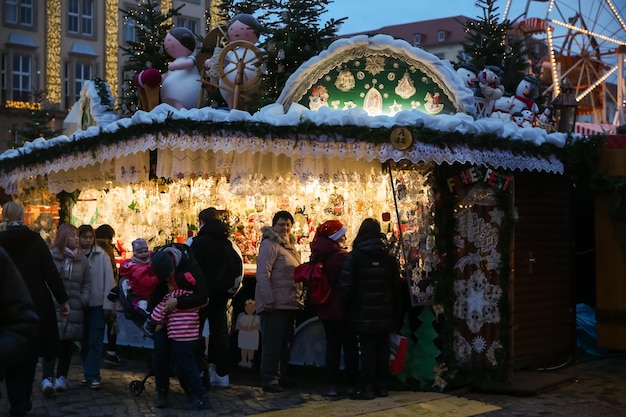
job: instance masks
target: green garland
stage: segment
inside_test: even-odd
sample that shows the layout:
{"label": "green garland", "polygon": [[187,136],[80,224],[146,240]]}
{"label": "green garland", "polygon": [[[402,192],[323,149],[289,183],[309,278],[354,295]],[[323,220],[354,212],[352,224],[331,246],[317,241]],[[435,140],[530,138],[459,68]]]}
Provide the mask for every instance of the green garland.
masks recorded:
{"label": "green garland", "polygon": [[[203,136],[220,135],[273,138],[291,138],[297,140],[315,140],[323,135],[335,141],[356,140],[378,144],[389,141],[389,128],[371,128],[360,126],[341,126],[319,125],[307,121],[295,126],[276,126],[268,124],[245,121],[241,122],[222,122],[212,123],[187,119],[173,120],[171,113],[165,121],[148,124],[135,124],[110,133],[101,131],[98,135],[60,144],[46,149],[32,149],[28,154],[22,150],[19,156],[1,162],[0,172],[7,172],[17,168],[40,163],[62,156],[91,150],[95,153],[98,146],[114,144],[133,140],[146,134],[184,133]],[[529,142],[502,138],[494,134],[486,133],[478,135],[473,135],[456,132],[444,132],[423,127],[409,127],[414,139],[422,143],[445,147],[466,146],[471,149],[486,150],[498,149],[511,151],[515,154],[533,157],[548,157],[555,154],[568,168],[587,170],[598,162],[601,143],[597,136],[581,140],[569,139],[564,147],[560,148],[547,143],[537,146]]]}
{"label": "green garland", "polygon": [[106,106],[112,107],[113,103],[111,95],[109,94],[108,85],[105,81],[100,78],[93,78],[92,81],[93,81],[99,97],[101,105]]}

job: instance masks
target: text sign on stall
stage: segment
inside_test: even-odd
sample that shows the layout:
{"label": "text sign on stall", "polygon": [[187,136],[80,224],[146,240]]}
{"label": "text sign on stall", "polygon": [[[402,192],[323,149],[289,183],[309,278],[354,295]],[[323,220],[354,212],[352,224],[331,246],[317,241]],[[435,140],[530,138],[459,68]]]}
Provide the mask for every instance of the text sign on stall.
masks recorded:
{"label": "text sign on stall", "polygon": [[487,185],[506,191],[513,179],[513,176],[490,168],[484,167],[476,166],[460,172],[459,175],[447,178],[447,183],[450,191],[479,182],[483,182]]}

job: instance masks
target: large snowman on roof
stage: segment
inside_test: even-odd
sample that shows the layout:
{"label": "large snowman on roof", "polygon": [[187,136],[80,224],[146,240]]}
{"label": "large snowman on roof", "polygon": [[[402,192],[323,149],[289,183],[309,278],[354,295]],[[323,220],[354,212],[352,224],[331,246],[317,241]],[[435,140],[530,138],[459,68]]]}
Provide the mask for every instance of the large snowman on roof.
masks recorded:
{"label": "large snowman on roof", "polygon": [[535,101],[539,94],[539,88],[540,84],[538,79],[530,75],[526,75],[520,82],[516,89],[515,95],[508,97],[503,97],[496,101],[492,115],[492,117],[497,117],[509,120],[512,114],[520,113],[526,109],[530,110],[536,115],[538,112],[538,107]]}

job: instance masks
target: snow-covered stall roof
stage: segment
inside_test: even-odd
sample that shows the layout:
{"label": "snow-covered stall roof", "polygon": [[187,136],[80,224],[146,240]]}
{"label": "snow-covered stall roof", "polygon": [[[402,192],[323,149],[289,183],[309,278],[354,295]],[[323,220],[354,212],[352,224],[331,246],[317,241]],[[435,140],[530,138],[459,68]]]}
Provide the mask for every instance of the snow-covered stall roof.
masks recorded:
{"label": "snow-covered stall roof", "polygon": [[[155,149],[186,149],[219,152],[257,152],[301,156],[311,155],[342,159],[349,158],[368,160],[449,163],[468,163],[512,170],[532,170],[556,173],[563,173],[563,163],[555,156],[545,152],[532,152],[533,148],[546,144],[559,148],[565,145],[567,137],[564,133],[550,133],[540,128],[520,128],[514,122],[488,118],[475,120],[472,116],[473,97],[449,62],[387,35],[361,36],[338,40],[326,51],[306,62],[289,80],[278,102],[252,114],[237,110],[229,111],[209,108],[178,110],[166,104],[161,104],[149,112],[139,111],[129,118],[123,118],[50,139],[38,139],[0,154],[0,186],[9,192],[15,191],[20,180],[28,177],[85,167]],[[454,105],[454,112],[434,115],[417,109],[401,110],[391,114],[372,115],[360,108],[341,110],[328,107],[311,110],[298,102],[316,80],[312,73],[322,77],[323,72],[360,53],[365,56],[381,52],[395,56],[407,56],[407,62],[417,65],[432,77]],[[418,136],[412,147],[405,150],[397,150],[387,141],[372,141],[371,137],[382,130],[389,130],[398,126],[407,127],[418,133],[424,131],[423,140]],[[498,144],[489,147],[472,145],[475,138],[484,136],[496,139]],[[434,143],[426,138],[443,135],[468,138],[466,142],[440,140]],[[97,102],[96,89],[87,89],[86,99]],[[519,151],[519,144],[528,151]]]}

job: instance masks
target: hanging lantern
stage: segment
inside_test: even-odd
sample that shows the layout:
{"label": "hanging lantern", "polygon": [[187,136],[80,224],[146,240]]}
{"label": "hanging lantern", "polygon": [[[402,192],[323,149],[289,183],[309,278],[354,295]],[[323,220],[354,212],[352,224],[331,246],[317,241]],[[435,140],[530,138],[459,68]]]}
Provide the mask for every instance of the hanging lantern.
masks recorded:
{"label": "hanging lantern", "polygon": [[552,104],[555,110],[555,117],[557,121],[557,129],[559,132],[572,133],[575,127],[578,105],[579,105],[574,92],[574,88],[568,79],[563,79],[561,86],[561,93],[553,100]]}

